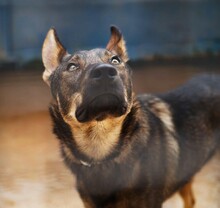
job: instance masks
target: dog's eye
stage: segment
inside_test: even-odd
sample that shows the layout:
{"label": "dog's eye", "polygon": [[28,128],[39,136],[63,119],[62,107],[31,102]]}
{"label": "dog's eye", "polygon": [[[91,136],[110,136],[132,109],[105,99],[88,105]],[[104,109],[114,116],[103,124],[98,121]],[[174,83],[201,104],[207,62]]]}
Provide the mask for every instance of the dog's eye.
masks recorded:
{"label": "dog's eye", "polygon": [[67,66],[67,70],[71,72],[77,69],[78,69],[78,65],[74,64],[75,63],[71,63]]}
{"label": "dog's eye", "polygon": [[116,65],[121,63],[121,61],[119,57],[117,56],[113,56],[110,61],[112,64]]}

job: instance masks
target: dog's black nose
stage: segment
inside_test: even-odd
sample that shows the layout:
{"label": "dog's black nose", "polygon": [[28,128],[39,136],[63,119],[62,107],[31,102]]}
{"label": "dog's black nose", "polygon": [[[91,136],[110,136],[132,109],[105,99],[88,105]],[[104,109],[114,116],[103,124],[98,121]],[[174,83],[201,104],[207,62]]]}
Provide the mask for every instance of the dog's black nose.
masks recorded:
{"label": "dog's black nose", "polygon": [[90,78],[96,80],[113,80],[118,76],[118,72],[117,71],[114,67],[109,64],[99,64],[90,71]]}

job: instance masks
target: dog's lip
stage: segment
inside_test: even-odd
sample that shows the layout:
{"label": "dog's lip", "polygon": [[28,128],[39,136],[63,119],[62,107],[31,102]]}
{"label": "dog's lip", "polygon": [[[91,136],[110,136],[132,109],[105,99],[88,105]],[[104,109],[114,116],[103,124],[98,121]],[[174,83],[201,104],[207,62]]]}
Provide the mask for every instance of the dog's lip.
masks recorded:
{"label": "dog's lip", "polygon": [[103,96],[110,96],[114,97],[119,100],[119,98],[116,94],[112,93],[103,93],[101,94],[100,94],[96,96],[92,99],[90,100],[92,101],[88,102],[88,104],[92,104],[95,100]]}
{"label": "dog's lip", "polygon": [[[84,119],[87,115],[85,114],[89,113],[87,111],[88,106],[91,105],[93,105],[91,104],[97,100],[95,99],[98,99],[103,96],[108,96],[115,97],[113,98],[118,100],[119,103],[120,101],[120,97],[117,95],[113,93],[103,93],[101,94],[100,94],[96,96],[84,105],[83,105],[77,109],[75,113],[76,115],[77,120],[80,122],[85,122]],[[126,111],[127,107],[128,106],[123,106],[123,114]]]}
{"label": "dog's lip", "polygon": [[97,99],[98,99],[103,96],[110,96],[114,97],[119,101],[120,100],[118,96],[112,93],[103,93],[101,94],[100,94],[96,96],[92,99],[90,101],[86,102],[87,104],[82,106],[81,110],[80,111],[80,112],[84,110],[84,108],[85,108],[89,105],[90,105]]}

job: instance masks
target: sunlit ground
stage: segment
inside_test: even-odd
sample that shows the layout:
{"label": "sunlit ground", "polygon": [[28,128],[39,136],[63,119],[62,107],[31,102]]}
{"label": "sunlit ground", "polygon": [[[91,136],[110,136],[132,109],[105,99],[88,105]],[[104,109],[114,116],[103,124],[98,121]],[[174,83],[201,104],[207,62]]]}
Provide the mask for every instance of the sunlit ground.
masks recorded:
{"label": "sunlit ground", "polygon": [[[71,207],[83,208],[82,203],[75,189],[75,183],[74,178],[69,171],[64,165],[60,156],[58,142],[55,137],[51,132],[51,122],[47,111],[47,107],[50,100],[49,88],[41,81],[40,72],[32,72],[20,73],[10,72],[1,74],[0,79],[0,208],[9,208],[13,207],[18,208],[73,208]],[[171,89],[183,83],[189,78],[195,74],[205,72],[207,68],[201,70],[196,67],[178,66],[166,66],[161,67],[155,66],[151,66],[144,70],[138,70],[134,72],[134,88],[136,92],[159,92]],[[196,208],[220,208],[220,154],[217,154],[210,162],[196,177],[193,187],[196,198]],[[172,199],[168,200],[164,206],[166,208],[182,208],[182,201],[179,195],[175,195]],[[217,67],[212,68],[211,72],[217,71]]]}

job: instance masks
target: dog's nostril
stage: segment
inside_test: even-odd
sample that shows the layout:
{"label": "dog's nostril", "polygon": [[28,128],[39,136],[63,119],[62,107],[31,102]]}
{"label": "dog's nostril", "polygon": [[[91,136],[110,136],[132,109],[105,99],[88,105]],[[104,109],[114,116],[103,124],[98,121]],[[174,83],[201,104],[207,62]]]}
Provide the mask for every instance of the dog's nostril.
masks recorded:
{"label": "dog's nostril", "polygon": [[100,78],[102,75],[102,73],[100,69],[97,69],[93,70],[91,74],[91,78]]}
{"label": "dog's nostril", "polygon": [[116,69],[113,68],[109,68],[108,71],[108,75],[111,77],[113,77],[117,75],[117,73]]}
{"label": "dog's nostril", "polygon": [[107,80],[105,81],[110,80],[108,81],[113,80],[117,77],[118,73],[116,69],[110,65],[104,64],[102,64],[95,67],[96,68],[91,69],[90,75],[89,75],[91,79],[98,80]]}

